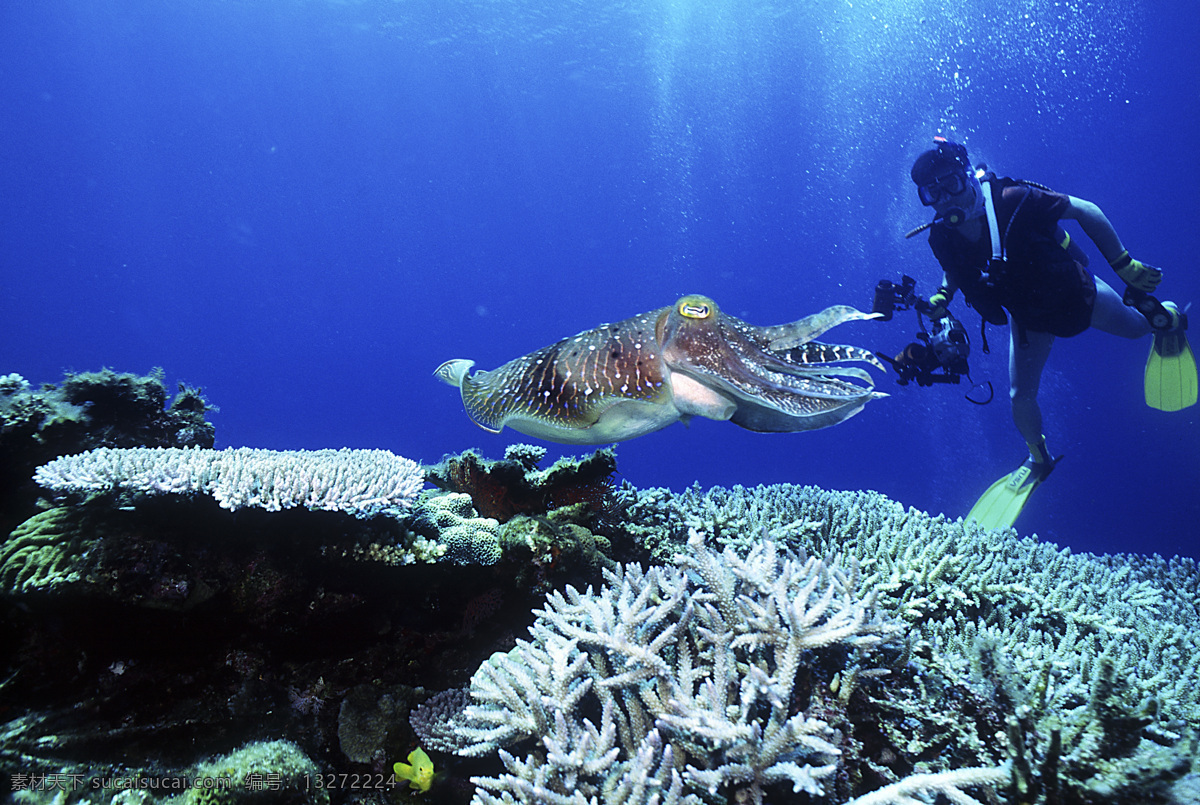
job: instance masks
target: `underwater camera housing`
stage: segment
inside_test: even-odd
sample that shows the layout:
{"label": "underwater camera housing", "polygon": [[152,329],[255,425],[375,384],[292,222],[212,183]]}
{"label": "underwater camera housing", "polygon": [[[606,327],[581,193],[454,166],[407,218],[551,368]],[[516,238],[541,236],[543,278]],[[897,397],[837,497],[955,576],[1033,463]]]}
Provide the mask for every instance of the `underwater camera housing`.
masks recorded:
{"label": "underwater camera housing", "polygon": [[[961,321],[948,313],[940,319],[931,320],[926,327],[926,317],[931,309],[927,301],[915,296],[915,279],[904,274],[899,284],[886,279],[879,281],[875,288],[872,312],[881,314],[880,321],[891,320],[894,310],[916,309],[919,328],[915,341],[910,343],[895,357],[876,351],[876,355],[891,366],[898,374],[898,384],[905,385],[915,382],[917,386],[927,387],[936,384],[958,384],[964,376],[970,379],[968,359],[970,352],[969,336]],[[969,390],[967,399],[977,404],[985,404],[992,399],[993,394],[990,383],[973,385],[972,390],[981,385],[988,385],[988,395],[986,400],[973,399]]]}
{"label": "underwater camera housing", "polygon": [[970,348],[966,330],[959,320],[948,314],[941,319],[931,322],[933,329],[917,332],[917,340],[907,345],[900,354],[892,358],[876,353],[882,359],[889,363],[899,373],[898,383],[902,386],[914,381],[919,386],[930,386],[936,384],[958,384],[963,376],[969,375],[968,359]]}
{"label": "underwater camera housing", "polygon": [[895,310],[906,310],[919,301],[915,295],[916,279],[903,274],[900,285],[884,278],[878,281],[875,289],[872,312],[881,314],[879,321],[891,321]]}

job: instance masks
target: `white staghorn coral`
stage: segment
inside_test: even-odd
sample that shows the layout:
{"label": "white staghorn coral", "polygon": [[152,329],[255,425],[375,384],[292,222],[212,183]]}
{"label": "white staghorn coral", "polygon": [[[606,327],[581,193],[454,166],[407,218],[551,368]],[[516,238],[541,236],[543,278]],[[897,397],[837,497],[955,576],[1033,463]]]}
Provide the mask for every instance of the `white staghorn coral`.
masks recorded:
{"label": "white staghorn coral", "polygon": [[[889,706],[902,715],[879,720],[886,742],[920,774],[947,771],[943,746],[954,746],[956,763],[989,768],[1014,750],[1022,761],[1013,765],[1019,785],[1036,788],[1044,778],[1061,786],[1060,798],[1141,804],[1164,791],[1196,755],[1189,737],[1200,726],[1200,671],[1191,659],[1200,654],[1200,612],[1195,604],[1200,572],[1195,559],[1073,553],[1053,545],[906,508],[876,492],[836,492],[787,484],[703,491],[698,486],[678,495],[665,490],[621,490],[627,519],[640,524],[637,532],[662,560],[681,549],[677,524],[683,523],[715,545],[744,549],[764,533],[781,544],[819,554],[840,549],[860,561],[863,570],[856,587],[860,594],[874,593],[877,610],[908,624],[914,668],[921,668],[903,702],[894,675]],[[998,713],[994,724],[964,716],[953,689],[966,689]],[[839,699],[872,673],[860,670],[839,680]],[[909,796],[893,790],[896,802],[924,802],[924,795]],[[883,779],[892,783],[905,769],[893,765]],[[1016,719],[1006,733],[996,728],[1005,715]]]}
{"label": "white staghorn coral", "polygon": [[957,805],[981,805],[980,801],[963,792],[964,788],[1001,786],[1012,778],[1012,769],[1008,763],[997,767],[966,768],[937,773],[911,775],[902,780],[852,800],[848,805],[920,805],[925,801],[917,796],[941,795]]}
{"label": "white staghorn coral", "polygon": [[211,450],[195,448],[100,448],[80,454],[62,457],[38,468],[33,479],[53,492],[86,494],[109,491],[122,491],[146,495],[171,494],[202,494],[211,496],[224,508],[232,510],[254,507],[275,511],[296,507],[349,513],[359,517],[398,513],[411,505],[425,481],[420,465],[385,450],[355,450],[275,451],[246,448]]}
{"label": "white staghorn coral", "polygon": [[[767,787],[780,784],[820,797],[839,770],[839,736],[823,719],[794,706],[808,696],[797,689],[799,665],[826,651],[834,661],[860,660],[895,634],[897,628],[874,617],[868,601],[855,597],[857,571],[839,561],[776,553],[773,543],[763,543],[741,559],[731,549],[720,555],[697,542],[678,558],[676,568],[628,565],[606,572],[606,586],[582,593],[573,588],[550,594],[531,631],[532,639],[489,659],[471,679],[472,704],[455,727],[464,745],[459,754],[480,755],[499,749],[507,772],[496,778],[476,778],[476,804],[525,802],[570,804],[699,803],[718,788],[737,793],[743,802],[762,803]],[[522,760],[503,749],[531,737],[538,745]]]}

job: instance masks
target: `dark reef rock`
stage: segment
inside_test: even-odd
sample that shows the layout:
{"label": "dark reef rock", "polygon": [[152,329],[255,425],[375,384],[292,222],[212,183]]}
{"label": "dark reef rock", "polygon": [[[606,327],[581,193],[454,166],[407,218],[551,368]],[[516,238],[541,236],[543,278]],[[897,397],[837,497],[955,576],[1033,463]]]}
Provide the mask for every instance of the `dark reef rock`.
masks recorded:
{"label": "dark reef rock", "polygon": [[147,377],[104,370],[97,372],[67,374],[61,384],[45,384],[36,389],[15,373],[0,377],[0,454],[5,458],[0,464],[0,533],[6,533],[32,513],[38,491],[31,479],[35,468],[57,457],[101,447],[213,447],[215,428],[205,420],[207,412],[212,409],[199,390],[181,384],[170,404],[161,369],[155,369]]}
{"label": "dark reef rock", "polygon": [[[0,641],[8,648],[0,672],[0,773],[53,769],[94,776],[101,765],[132,774],[166,774],[194,768],[199,759],[287,737],[324,774],[385,775],[418,744],[407,720],[409,710],[446,685],[463,685],[487,655],[511,647],[532,621],[531,611],[547,589],[595,581],[611,562],[611,543],[602,533],[615,464],[610,451],[538,471],[536,455],[490,463],[473,453],[447,460],[498,510],[511,512],[499,529],[504,551],[495,565],[453,564],[415,551],[417,508],[406,518],[367,518],[301,509],[228,511],[206,496],[162,495],[131,499],[105,494],[36,511],[0,543]],[[333,801],[419,801],[406,787],[330,794]],[[108,427],[108,414],[91,420],[93,444],[131,438],[134,431]],[[454,790],[472,771],[460,769],[426,797],[455,802],[470,789]],[[113,377],[108,390],[117,397],[135,396],[129,381]],[[147,420],[158,403],[141,395],[140,414]],[[462,764],[458,759],[438,757],[437,763]]]}
{"label": "dark reef rock", "polygon": [[503,523],[518,515],[537,515],[566,506],[583,503],[594,513],[599,514],[611,505],[616,471],[615,453],[611,448],[599,450],[581,459],[561,459],[545,471],[537,468],[546,450],[525,445],[514,445],[508,449],[503,460],[485,460],[475,450],[447,457],[437,465],[426,469],[427,480],[443,490],[469,494],[478,513]]}

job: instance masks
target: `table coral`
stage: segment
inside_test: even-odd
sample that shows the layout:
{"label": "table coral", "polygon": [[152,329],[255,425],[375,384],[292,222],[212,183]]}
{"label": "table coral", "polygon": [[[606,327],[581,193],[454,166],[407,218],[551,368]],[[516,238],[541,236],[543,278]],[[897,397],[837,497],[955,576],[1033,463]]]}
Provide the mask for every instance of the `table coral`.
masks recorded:
{"label": "table coral", "polygon": [[41,486],[56,493],[86,495],[105,493],[130,493],[143,496],[207,494],[228,510],[256,507],[272,511],[301,507],[317,511],[339,511],[366,518],[383,514],[398,515],[414,501],[425,479],[419,464],[384,450],[316,450],[276,451],[246,448],[231,448],[219,451],[194,448],[100,448],[81,454],[61,457],[37,469],[34,478]]}

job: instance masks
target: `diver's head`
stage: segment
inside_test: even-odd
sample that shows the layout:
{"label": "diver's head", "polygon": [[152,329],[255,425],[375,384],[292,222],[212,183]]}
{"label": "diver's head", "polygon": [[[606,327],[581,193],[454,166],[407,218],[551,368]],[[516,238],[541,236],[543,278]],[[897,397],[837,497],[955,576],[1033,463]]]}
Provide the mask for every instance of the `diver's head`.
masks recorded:
{"label": "diver's head", "polygon": [[[932,184],[936,179],[956,172],[963,173],[971,173],[971,166],[966,147],[939,135],[934,137],[934,147],[918,156],[911,169],[911,179],[920,188]],[[927,205],[932,204],[922,196],[922,201]]]}
{"label": "diver's head", "polygon": [[922,153],[912,166],[911,177],[918,189],[918,195],[923,205],[933,207],[940,221],[951,226],[956,226],[982,213],[982,197],[979,191],[979,183],[971,167],[966,148],[943,137],[939,136],[935,138],[935,147]]}

